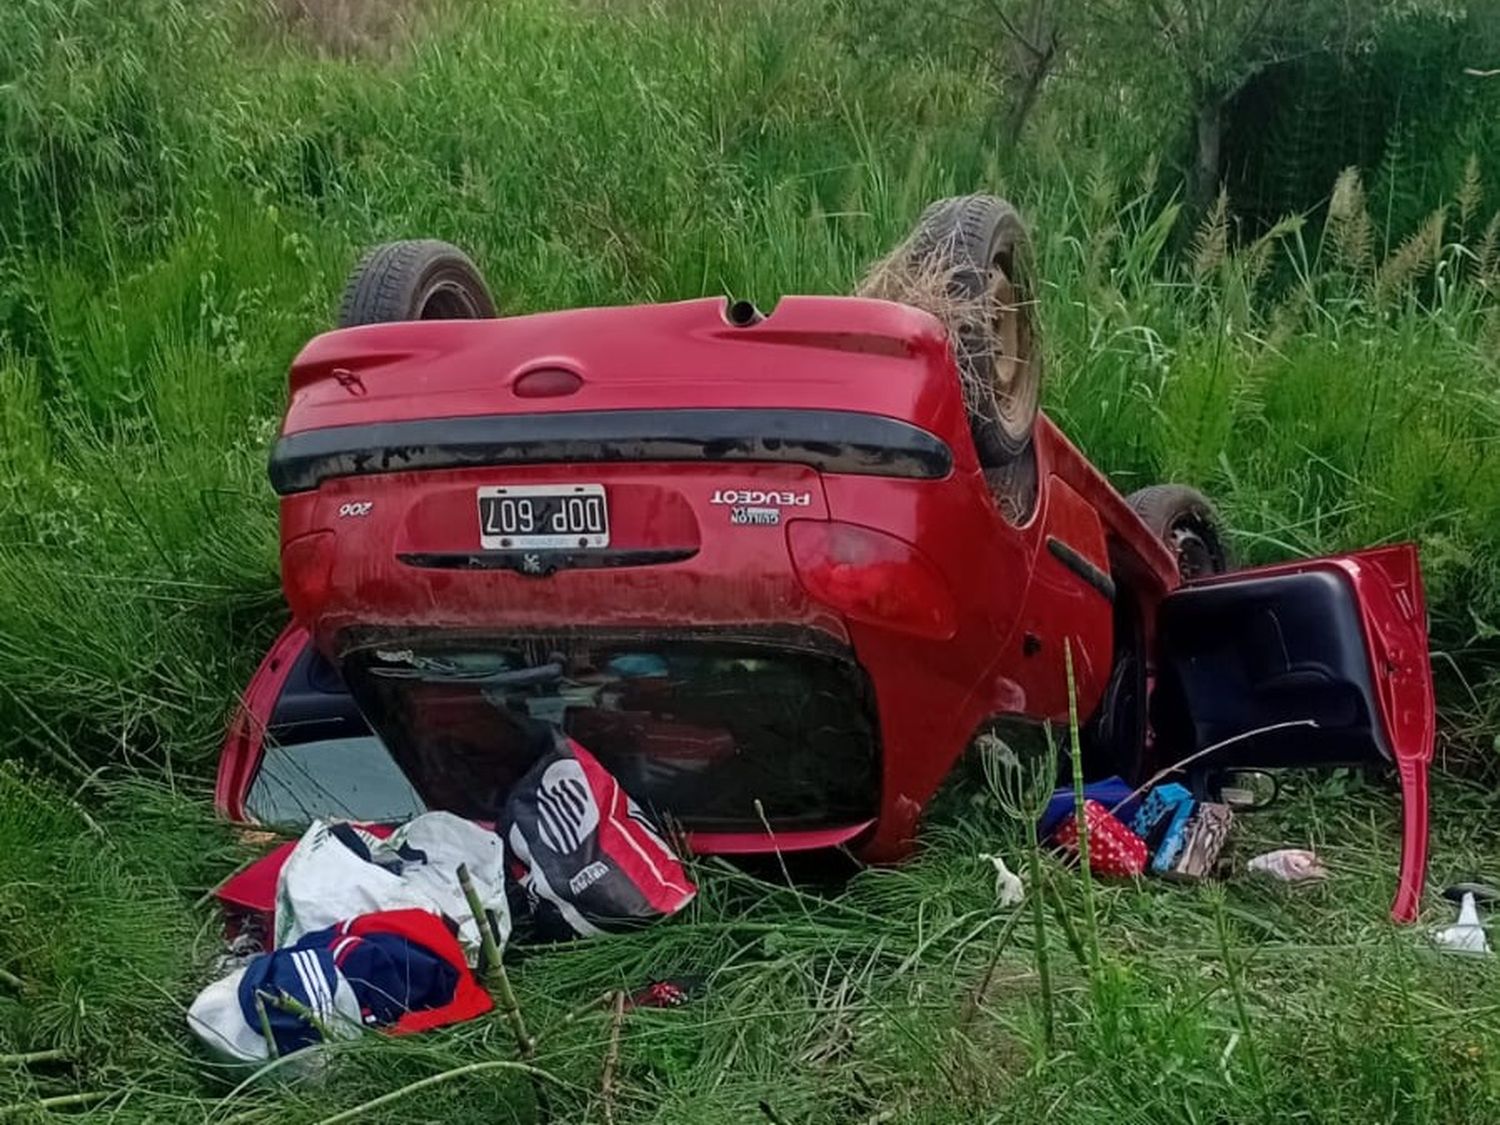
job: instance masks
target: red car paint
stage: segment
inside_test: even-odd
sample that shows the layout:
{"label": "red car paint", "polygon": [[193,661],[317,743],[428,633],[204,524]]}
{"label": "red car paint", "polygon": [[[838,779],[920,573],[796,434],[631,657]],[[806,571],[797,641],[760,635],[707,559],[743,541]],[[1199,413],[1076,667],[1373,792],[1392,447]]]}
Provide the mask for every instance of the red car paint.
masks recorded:
{"label": "red car paint", "polygon": [[[1150,654],[1157,604],[1180,584],[1174,557],[1104,478],[1044,415],[1034,429],[1037,503],[1019,527],[1002,516],[975,455],[953,356],[938,321],[907,306],[852,298],[790,297],[752,328],[726,324],[721,300],[562,312],[499,320],[387,324],[330,332],[311,341],[291,367],[291,397],[272,473],[282,497],[283,583],[297,623],[335,660],[354,629],[684,629],[793,628],[851,649],[874,687],[880,742],[880,793],[876,819],[807,829],[697,834],[701,851],[793,850],[855,839],[865,859],[894,860],[910,849],[920,811],[977,732],[999,717],[1066,721],[1065,644],[1072,652],[1079,713],[1096,709],[1117,657],[1110,595],[1117,587],[1137,605]],[[1395,548],[1369,555],[1288,566],[1335,565],[1354,582],[1409,806],[1402,916],[1415,899],[1420,850],[1413,841],[1431,745],[1432,707],[1423,633],[1405,615],[1422,600],[1413,554]],[[645,562],[543,574],[448,564],[478,557],[477,488],[579,482],[602,483],[611,506],[611,549]],[[896,447],[911,438],[913,471],[885,471],[881,457],[854,441],[842,457],[803,433],[780,443],[726,441],[679,455],[693,435],[650,429],[678,418],[708,425],[763,417],[779,424],[785,414],[882,425]],[[461,442],[435,462],[431,443],[493,425],[520,439],[567,421],[628,420],[639,453],[600,460],[583,439],[562,440],[549,455],[513,456],[517,446]],[[253,720],[239,719],[219,772],[218,807],[237,818],[260,754]],[[284,635],[245,700],[263,724],[278,687],[277,662],[304,643],[295,628]],[[780,516],[772,526],[731,526],[729,511],[745,495],[770,497]]]}
{"label": "red car paint", "polygon": [[221,753],[215,785],[215,806],[222,814],[236,822],[244,822],[247,818],[244,801],[260,762],[272,710],[295,661],[310,642],[310,636],[306,628],[294,622],[280,634],[258,668],[233,715]]}
{"label": "red car paint", "polygon": [[[472,551],[475,488],[500,479],[492,467],[341,477],[283,499],[284,578],[293,609],[329,651],[343,630],[374,621],[412,626],[617,627],[796,625],[851,644],[875,683],[884,753],[881,815],[862,851],[874,859],[896,859],[911,843],[918,814],[984,720],[1006,712],[1065,719],[1068,695],[1059,657],[1065,637],[1073,644],[1080,711],[1094,708],[1113,663],[1109,603],[1044,547],[1055,538],[1107,573],[1107,531],[1126,549],[1149,601],[1176,584],[1175,562],[1104,480],[1045,418],[1036,431],[1040,499],[1030,520],[1018,529],[1001,518],[975,457],[952,355],[937,321],[906,306],[851,299],[789,298],[753,330],[727,326],[718,300],[639,308],[578,310],[496,322],[383,325],[331,333],[313,340],[293,365],[285,433],[398,419],[534,412],[537,406],[503,388],[541,366],[578,372],[581,388],[548,404],[552,411],[783,407],[859,410],[905,420],[941,438],[954,454],[954,471],[941,482],[814,471],[799,465],[667,464],[523,465],[504,469],[505,483],[526,484],[585,478],[608,488],[621,547],[698,552],[670,566],[563,572],[539,583],[511,572],[414,569],[396,561],[401,554]],[[788,546],[803,521],[845,521],[920,548],[952,598],[953,636],[919,635],[836,612],[810,594]],[[808,498],[782,527],[730,529],[716,493],[783,491]],[[325,555],[303,557],[301,543],[333,532]],[[334,371],[357,372],[365,393],[352,395]],[[1023,633],[1041,642],[1023,656]],[[366,515],[339,518],[353,504]]]}

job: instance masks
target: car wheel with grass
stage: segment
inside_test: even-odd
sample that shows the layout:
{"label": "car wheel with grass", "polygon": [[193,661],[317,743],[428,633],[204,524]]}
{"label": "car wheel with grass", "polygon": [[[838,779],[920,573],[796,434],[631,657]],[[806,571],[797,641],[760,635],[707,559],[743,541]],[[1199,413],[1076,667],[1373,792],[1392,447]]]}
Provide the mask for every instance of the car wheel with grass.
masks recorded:
{"label": "car wheel with grass", "polygon": [[1164,484],[1140,489],[1126,498],[1131,507],[1147,526],[1174,552],[1180,577],[1186,580],[1225,573],[1233,567],[1221,521],[1211,503],[1200,491],[1184,485]]}
{"label": "car wheel with grass", "polygon": [[377,246],[368,251],[354,268],[345,287],[338,314],[338,327],[402,321],[492,318],[497,315],[496,306],[479,271],[469,257],[453,245],[436,239],[394,241]]}
{"label": "car wheel with grass", "polygon": [[987,469],[1007,466],[1030,457],[1032,431],[1039,406],[1042,370],[1034,308],[1029,239],[1016,208],[998,197],[980,194],[938,200],[926,209],[905,244],[876,266],[860,292],[913,305],[937,316],[948,328],[962,379],[980,461]]}

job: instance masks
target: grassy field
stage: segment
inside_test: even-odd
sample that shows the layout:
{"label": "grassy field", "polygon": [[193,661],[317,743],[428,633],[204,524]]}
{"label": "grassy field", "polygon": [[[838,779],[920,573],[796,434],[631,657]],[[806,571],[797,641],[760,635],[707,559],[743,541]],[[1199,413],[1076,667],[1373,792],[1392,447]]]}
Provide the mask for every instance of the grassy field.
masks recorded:
{"label": "grassy field", "polygon": [[[365,243],[400,236],[443,236],[471,250],[510,312],[729,293],[770,306],[782,292],[847,292],[932,197],[985,188],[1017,200],[1037,237],[1051,411],[1122,488],[1182,479],[1219,499],[1242,557],[1256,561],[1415,537],[1422,543],[1443,712],[1441,755],[1458,773],[1437,795],[1435,879],[1498,874],[1491,776],[1500,703],[1500,184],[1459,175],[1424,225],[1388,228],[1389,201],[1350,175],[1331,185],[1330,222],[1293,217],[1256,238],[1233,238],[1233,215],[1181,216],[1153,111],[1108,88],[1075,89],[1012,151],[996,143],[991,72],[922,53],[872,49],[858,3],[327,5],[352,19],[290,18],[298,5],[28,0],[0,8],[0,569],[0,965],[26,984],[0,992],[0,1109],[83,1092],[111,1095],[81,1110],[120,1120],[318,1121],[430,1075],[452,1077],[350,1120],[606,1120],[599,1092],[609,1021],[594,1015],[549,1040],[537,1082],[516,1074],[499,1020],[399,1044],[373,1040],[341,1053],[316,1080],[236,1089],[192,1052],[180,1016],[215,956],[216,922],[199,897],[248,852],[208,816],[208,779],[227,707],[280,622],[274,501],[264,476],[290,356],[328,321],[344,273]],[[538,1024],[611,986],[678,971],[709,976],[704,999],[678,1012],[632,1014],[622,1031],[615,1121],[1113,1121],[1500,1120],[1500,1022],[1492,967],[1442,958],[1382,922],[1396,855],[1391,794],[1333,778],[1248,823],[1235,847],[1313,842],[1335,865],[1330,886],[1293,896],[1238,880],[1223,890],[1103,887],[1091,916],[1074,875],[1049,866],[1057,909],[1043,928],[996,910],[984,852],[1019,848],[1014,827],[971,782],[933,820],[920,862],[817,895],[710,865],[691,917],[639,936],[525,956],[515,970],[524,1005]],[[68,1060],[19,1066],[10,1054],[64,1050]],[[1040,934],[1048,933],[1050,989],[1036,975]]]}

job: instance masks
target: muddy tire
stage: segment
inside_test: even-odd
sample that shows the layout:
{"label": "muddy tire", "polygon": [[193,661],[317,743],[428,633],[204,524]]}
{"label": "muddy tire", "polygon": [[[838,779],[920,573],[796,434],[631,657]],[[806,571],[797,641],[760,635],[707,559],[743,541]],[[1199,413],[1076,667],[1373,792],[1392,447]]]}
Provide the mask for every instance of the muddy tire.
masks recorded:
{"label": "muddy tire", "polygon": [[436,240],[404,240],[378,245],[367,252],[351,272],[340,303],[337,320],[339,328],[398,321],[490,318],[497,315],[495,304],[477,267],[463,252],[448,243]]}
{"label": "muddy tire", "polygon": [[1232,560],[1223,526],[1213,506],[1201,492],[1185,485],[1166,484],[1147,487],[1132,494],[1126,499],[1130,506],[1155,535],[1171,549],[1177,561],[1179,575],[1185,580],[1224,573],[1232,569]]}
{"label": "muddy tire", "polygon": [[930,204],[906,242],[873,270],[861,293],[914,305],[936,315],[947,326],[961,375],[979,460],[986,469],[1004,469],[1031,458],[1031,436],[1040,401],[1042,370],[1028,235],[1017,211],[1003,199],[983,194],[949,198]]}

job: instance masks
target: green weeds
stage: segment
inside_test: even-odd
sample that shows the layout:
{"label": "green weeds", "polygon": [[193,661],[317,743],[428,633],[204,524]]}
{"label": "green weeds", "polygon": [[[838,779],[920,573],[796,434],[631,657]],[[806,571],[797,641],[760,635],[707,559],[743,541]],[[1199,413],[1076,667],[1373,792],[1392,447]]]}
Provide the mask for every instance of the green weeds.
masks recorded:
{"label": "green weeds", "polygon": [[[62,1052],[25,1065],[0,1060],[0,1108],[45,1121],[42,1100],[122,1121],[514,1120],[602,1121],[601,1071],[610,1069],[616,1122],[1267,1121],[1494,1121],[1500,1114],[1500,1037],[1491,964],[1441,957],[1385,923],[1397,836],[1389,794],[1328,783],[1242,825],[1234,847],[1315,845],[1335,869],[1330,885],[1294,891],[1241,879],[1219,890],[1083,883],[975,790],[928,826],[920,859],[822,894],[707,863],[689,915],[650,932],[526,954],[511,973],[529,1024],[560,1029],[537,1049],[547,1092],[514,1068],[507,1025],[497,1017],[417,1039],[334,1045],[316,1082],[223,1074],[192,1050],[181,1017],[219,945],[202,894],[246,852],[210,821],[206,781],[226,710],[280,621],[274,504],[263,474],[291,356],[328,319],[344,270],[369,241],[426,234],[459,242],[487,269],[505,312],[729,293],[771,306],[780,293],[845,293],[935,196],[984,188],[1015,198],[1035,229],[1051,412],[1123,489],[1182,479],[1216,498],[1249,562],[1417,537],[1422,542],[1449,764],[1485,767],[1500,714],[1500,187],[1466,168],[1445,207],[1411,230],[1391,231],[1354,172],[1332,184],[1328,220],[1300,215],[1244,236],[1226,203],[1190,232],[1160,182],[1146,107],[1122,102],[1104,132],[1041,121],[1024,152],[996,147],[989,66],[849,46],[849,6],[799,0],[778,4],[421,4],[395,19],[383,2],[346,26],[321,3],[32,1],[0,9],[0,520],[0,1057]],[[1487,793],[1448,781],[1437,792],[1435,880],[1493,874],[1497,842]],[[707,976],[706,996],[680,1011],[629,1011],[615,1034],[605,1010],[561,1022],[585,998],[675,973]],[[981,852],[1001,853],[1027,872],[1031,905],[999,911]]]}

